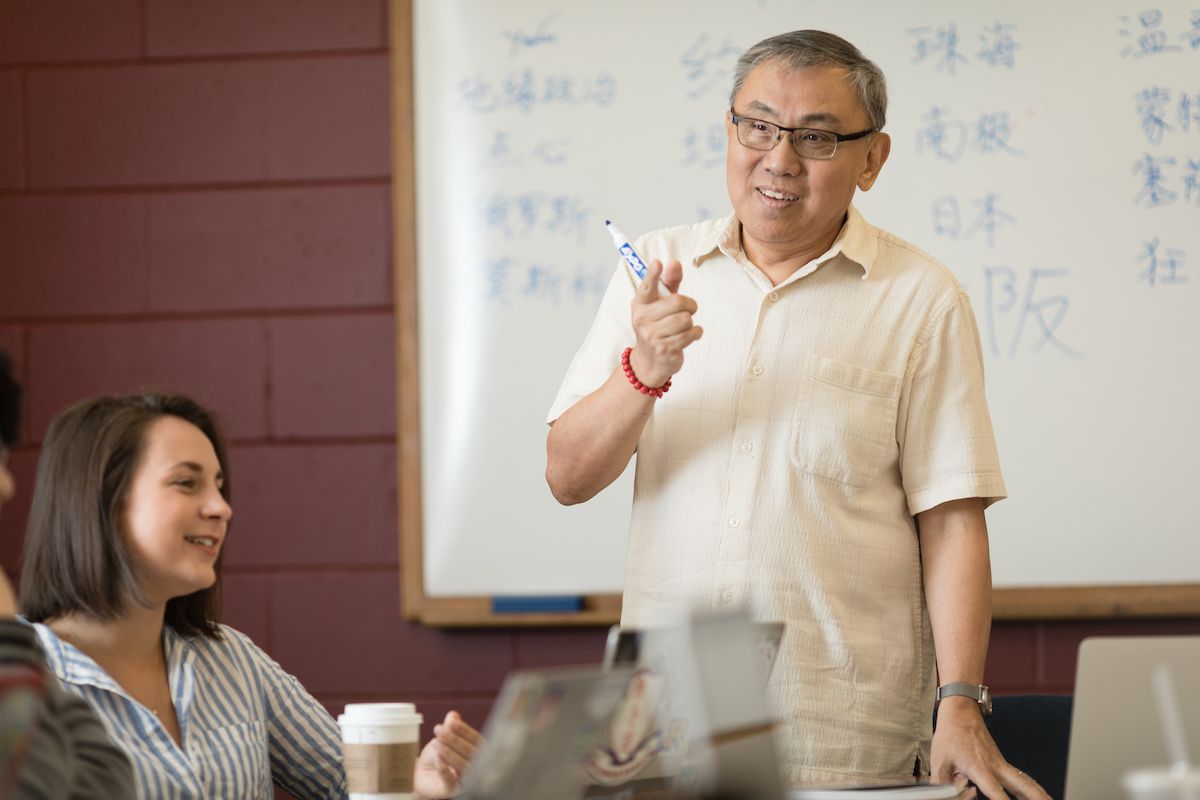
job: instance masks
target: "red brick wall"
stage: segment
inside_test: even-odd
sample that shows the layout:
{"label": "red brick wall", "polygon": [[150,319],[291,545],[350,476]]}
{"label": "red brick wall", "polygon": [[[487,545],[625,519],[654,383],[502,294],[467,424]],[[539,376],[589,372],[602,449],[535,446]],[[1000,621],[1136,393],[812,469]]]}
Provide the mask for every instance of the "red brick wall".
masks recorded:
{"label": "red brick wall", "polygon": [[[219,411],[232,442],[236,519],[226,559],[226,621],[248,633],[332,709],[350,700],[410,699],[431,718],[455,705],[480,724],[505,673],[514,667],[595,661],[602,651],[602,630],[442,632],[404,623],[398,613],[387,30],[384,0],[0,0],[0,345],[14,353],[28,391],[27,442],[12,459],[23,494],[0,518],[0,561],[15,569],[38,443],[52,417],[66,404],[89,395],[155,386],[190,392]],[[1000,692],[1071,690],[1076,642],[1089,632],[1200,632],[1200,620],[1120,624],[1004,623],[995,628],[987,677]]]}

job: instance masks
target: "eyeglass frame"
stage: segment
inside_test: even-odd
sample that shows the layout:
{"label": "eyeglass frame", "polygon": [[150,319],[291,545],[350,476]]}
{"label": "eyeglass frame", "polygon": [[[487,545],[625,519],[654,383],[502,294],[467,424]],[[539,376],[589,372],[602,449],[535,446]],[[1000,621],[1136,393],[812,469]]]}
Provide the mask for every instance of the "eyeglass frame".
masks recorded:
{"label": "eyeglass frame", "polygon": [[[783,138],[783,134],[788,134],[788,139],[794,151],[799,157],[814,160],[830,160],[836,155],[838,143],[859,140],[873,133],[878,133],[880,129],[872,128],[850,134],[839,134],[833,131],[806,126],[794,127],[785,127],[770,121],[736,114],[732,106],[729,111],[731,122],[735,129],[735,135],[741,145],[760,152],[769,152],[775,148]],[[798,131],[811,131],[819,133],[832,135],[835,140],[833,152],[826,158],[802,154],[797,146],[792,134]],[[774,141],[768,148],[759,148],[749,145],[742,141],[738,124],[742,120],[761,123],[773,126],[779,130]]]}

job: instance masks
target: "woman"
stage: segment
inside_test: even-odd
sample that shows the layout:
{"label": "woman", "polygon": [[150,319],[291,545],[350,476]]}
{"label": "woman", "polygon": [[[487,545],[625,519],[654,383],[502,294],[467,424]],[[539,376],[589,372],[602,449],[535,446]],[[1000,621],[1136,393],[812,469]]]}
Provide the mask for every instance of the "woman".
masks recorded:
{"label": "woman", "polygon": [[[215,621],[220,558],[232,515],[228,463],[220,435],[210,414],[189,398],[177,396],[101,397],[69,408],[52,424],[44,442],[25,544],[20,606],[40,635],[49,663],[62,682],[89,700],[133,763],[140,797],[272,799],[272,780],[299,798],[344,797],[347,791],[337,724],[304,688],[244,635]],[[413,779],[416,797],[449,797],[461,790],[460,778],[480,740],[477,732],[451,711],[419,756]]]}
{"label": "woman", "polygon": [[[133,796],[133,774],[125,754],[110,741],[101,722],[83,699],[65,691],[47,671],[33,628],[16,620],[16,603],[6,576],[0,569],[0,733],[0,798],[123,798]],[[12,374],[8,355],[0,350],[0,507],[15,494],[15,483],[7,467],[8,450],[18,439],[21,391]]]}

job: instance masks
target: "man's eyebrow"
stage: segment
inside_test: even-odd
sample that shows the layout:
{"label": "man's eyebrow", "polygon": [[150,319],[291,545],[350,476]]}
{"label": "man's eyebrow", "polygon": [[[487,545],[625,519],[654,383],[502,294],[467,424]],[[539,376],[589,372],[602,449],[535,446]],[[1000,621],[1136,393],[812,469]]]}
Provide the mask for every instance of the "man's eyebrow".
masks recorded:
{"label": "man's eyebrow", "polygon": [[748,109],[754,111],[774,116],[778,115],[775,109],[760,101],[755,100],[748,103]]}
{"label": "man's eyebrow", "polygon": [[831,125],[835,125],[840,122],[840,118],[833,114],[825,112],[819,112],[808,114],[801,117],[800,124],[807,125],[817,123]]}
{"label": "man's eyebrow", "polygon": [[[836,115],[825,112],[816,112],[804,115],[800,118],[798,127],[816,124],[836,125],[841,121]],[[770,106],[760,101],[755,100],[749,102],[747,108],[752,111],[765,114],[778,119],[778,112]]]}

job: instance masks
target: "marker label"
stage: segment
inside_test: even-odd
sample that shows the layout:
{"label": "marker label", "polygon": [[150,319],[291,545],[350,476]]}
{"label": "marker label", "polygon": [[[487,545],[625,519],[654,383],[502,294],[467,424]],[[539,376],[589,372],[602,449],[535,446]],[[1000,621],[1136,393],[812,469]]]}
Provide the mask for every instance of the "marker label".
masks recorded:
{"label": "marker label", "polygon": [[634,272],[640,280],[644,280],[647,269],[646,265],[627,238],[610,220],[605,220],[605,224],[616,247],[628,265]]}

